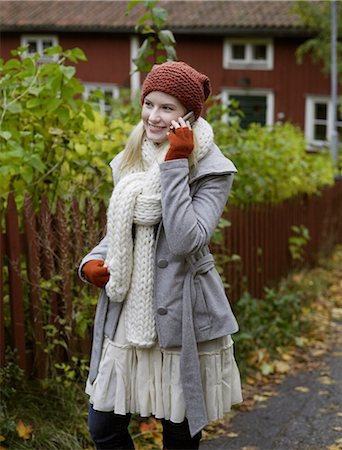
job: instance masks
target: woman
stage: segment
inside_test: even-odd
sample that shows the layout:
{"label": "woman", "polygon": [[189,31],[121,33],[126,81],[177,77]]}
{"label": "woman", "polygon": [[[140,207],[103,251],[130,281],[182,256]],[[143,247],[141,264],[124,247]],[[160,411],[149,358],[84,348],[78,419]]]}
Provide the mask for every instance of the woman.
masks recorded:
{"label": "woman", "polygon": [[[133,444],[127,430],[131,412],[145,417],[151,415],[162,419],[164,449],[198,449],[202,428],[211,420],[219,419],[235,403],[241,402],[240,378],[233,354],[232,335],[238,328],[208,247],[209,241],[223,211],[236,170],[232,162],[225,158],[214,143],[212,128],[200,115],[205,101],[210,94],[209,78],[182,62],[168,62],[153,67],[142,87],[142,119],[132,133],[124,150],[111,163],[115,186],[109,205],[106,237],[81,261],[80,274],[83,279],[102,288],[95,319],[91,365],[86,391],[90,395],[89,428],[98,449],[134,449]],[[193,126],[182,117],[191,110],[195,119]]]}

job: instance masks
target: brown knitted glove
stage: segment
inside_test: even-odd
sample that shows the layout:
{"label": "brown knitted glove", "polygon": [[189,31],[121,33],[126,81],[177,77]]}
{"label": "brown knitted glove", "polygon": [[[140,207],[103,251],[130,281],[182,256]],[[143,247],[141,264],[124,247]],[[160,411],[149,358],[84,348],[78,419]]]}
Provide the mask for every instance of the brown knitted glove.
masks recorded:
{"label": "brown knitted glove", "polygon": [[104,287],[107,282],[108,282],[109,278],[109,273],[107,267],[103,267],[105,261],[101,260],[89,260],[82,268],[82,273],[86,280],[91,283],[100,288]]}
{"label": "brown knitted glove", "polygon": [[193,131],[186,127],[177,128],[170,132],[169,136],[170,146],[164,161],[184,158],[188,158],[193,150],[194,146]]}

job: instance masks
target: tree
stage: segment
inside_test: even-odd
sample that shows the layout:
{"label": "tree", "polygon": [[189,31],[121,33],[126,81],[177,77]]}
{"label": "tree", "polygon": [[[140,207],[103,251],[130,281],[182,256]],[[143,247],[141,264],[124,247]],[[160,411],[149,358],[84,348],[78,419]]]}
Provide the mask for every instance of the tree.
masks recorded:
{"label": "tree", "polygon": [[[314,62],[323,62],[323,71],[330,74],[331,62],[331,1],[309,2],[311,1],[297,1],[292,11],[300,18],[304,26],[313,31],[315,35],[303,43],[297,50],[298,61],[302,62],[304,55],[308,53],[310,54]],[[342,8],[337,1],[337,19],[338,35],[337,50],[338,72],[340,78],[342,75]]]}
{"label": "tree", "polygon": [[157,6],[158,0],[133,0],[129,2],[127,9],[127,15],[131,9],[142,3],[146,11],[140,18],[134,28],[143,35],[147,36],[140,47],[137,56],[133,60],[139,72],[149,72],[154,64],[158,64],[163,62],[177,59],[175,47],[176,43],[173,33],[169,30],[163,28],[167,22],[168,12],[163,8]]}

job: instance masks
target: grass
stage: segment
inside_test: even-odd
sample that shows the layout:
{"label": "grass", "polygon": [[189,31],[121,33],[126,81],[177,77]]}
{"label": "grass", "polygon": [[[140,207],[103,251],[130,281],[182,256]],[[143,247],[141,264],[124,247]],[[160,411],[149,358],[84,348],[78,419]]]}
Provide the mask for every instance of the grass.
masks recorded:
{"label": "grass", "polygon": [[[42,382],[27,380],[23,377],[18,376],[18,368],[17,373],[13,375],[17,382],[12,386],[12,392],[2,395],[0,417],[0,435],[6,437],[2,444],[4,448],[19,450],[24,449],[47,450],[76,450],[93,449],[88,433],[86,416],[87,408],[87,400],[82,387],[76,384],[67,388],[51,380],[46,380]],[[14,366],[5,374],[2,371],[2,381],[12,375]],[[21,431],[22,437],[18,436]]]}

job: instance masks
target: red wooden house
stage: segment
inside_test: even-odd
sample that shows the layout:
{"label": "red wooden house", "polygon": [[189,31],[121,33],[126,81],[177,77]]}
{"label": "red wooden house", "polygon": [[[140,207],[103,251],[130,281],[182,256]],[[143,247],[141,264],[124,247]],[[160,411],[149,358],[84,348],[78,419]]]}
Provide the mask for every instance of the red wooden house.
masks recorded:
{"label": "red wooden house", "polygon": [[[245,114],[244,125],[253,121],[265,124],[271,124],[277,121],[290,121],[300,126],[304,130],[309,143],[314,146],[324,144],[329,140],[332,124],[332,113],[330,95],[330,79],[322,73],[320,65],[314,64],[308,56],[300,66],[296,60],[296,50],[310,35],[291,10],[294,1],[215,1],[209,0],[175,1],[160,0],[160,5],[169,12],[167,27],[173,31],[176,38],[178,59],[185,61],[211,77],[214,94],[221,93],[224,101],[235,98]],[[2,0],[0,4],[1,56],[6,59],[10,57],[10,50],[21,45],[28,45],[29,51],[39,51],[48,46],[59,44],[64,48],[81,47],[87,55],[88,62],[78,64],[77,74],[86,87],[85,96],[97,86],[106,92],[107,98],[120,96],[120,87],[131,87],[134,92],[139,88],[141,82],[139,73],[132,74],[132,60],[139,46],[139,36],[133,28],[143,12],[141,4],[126,15],[127,1],[99,0],[89,1],[85,0],[71,1]]]}

